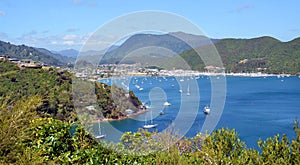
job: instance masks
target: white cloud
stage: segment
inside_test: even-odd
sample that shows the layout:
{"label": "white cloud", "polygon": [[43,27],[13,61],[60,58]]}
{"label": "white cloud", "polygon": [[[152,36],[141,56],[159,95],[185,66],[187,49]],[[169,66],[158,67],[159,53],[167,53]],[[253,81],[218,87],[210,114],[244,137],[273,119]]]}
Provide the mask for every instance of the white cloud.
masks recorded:
{"label": "white cloud", "polygon": [[76,35],[65,35],[61,38],[64,40],[72,40],[78,38],[78,36]]}
{"label": "white cloud", "polygon": [[65,45],[69,45],[70,46],[75,44],[75,42],[70,40],[71,41],[63,41],[64,46]]}
{"label": "white cloud", "polygon": [[84,50],[102,50],[112,45],[118,37],[117,36],[99,35],[92,33],[93,32],[82,34],[66,34],[68,33],[61,35],[49,35],[49,32],[45,32],[43,31],[39,32],[34,30],[32,30],[16,38],[12,38],[7,35],[8,34],[2,33],[0,31],[0,40],[2,40],[13,43],[18,45],[23,44],[30,46],[34,46],[42,48],[45,48],[49,50],[63,50],[69,48],[71,48],[79,50],[84,47]]}
{"label": "white cloud", "polygon": [[56,41],[51,41],[52,46],[53,45],[57,45],[59,43]]}
{"label": "white cloud", "polygon": [[6,14],[7,13],[1,10],[0,11],[0,16],[5,16]]}

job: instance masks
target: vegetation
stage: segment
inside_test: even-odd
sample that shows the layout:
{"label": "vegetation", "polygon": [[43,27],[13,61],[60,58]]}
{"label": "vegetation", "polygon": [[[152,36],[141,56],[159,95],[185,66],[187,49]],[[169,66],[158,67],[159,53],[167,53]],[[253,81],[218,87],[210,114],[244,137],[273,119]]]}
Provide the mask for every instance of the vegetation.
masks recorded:
{"label": "vegetation", "polygon": [[34,110],[38,104],[42,103],[40,97],[33,96],[28,99],[23,99],[15,104],[12,108],[6,105],[1,106],[0,117],[1,124],[0,129],[0,163],[3,164],[300,164],[300,130],[297,121],[294,128],[297,135],[295,139],[289,140],[284,136],[277,135],[264,141],[258,141],[261,151],[247,148],[244,142],[239,139],[238,135],[234,130],[222,129],[218,130],[207,136],[200,135],[190,138],[184,138],[178,139],[167,132],[161,134],[155,133],[151,133],[145,130],[140,130],[134,133],[128,132],[123,135],[119,143],[98,142],[91,138],[90,134],[84,130],[81,126],[77,127],[75,132],[71,132],[73,127],[71,123],[64,122],[50,118],[39,118]]}
{"label": "vegetation", "polygon": [[0,55],[4,55],[6,54],[10,56],[10,57],[14,57],[20,59],[29,59],[40,62],[48,64],[48,65],[59,66],[65,65],[66,62],[72,62],[72,59],[66,57],[62,57],[62,56],[58,54],[54,54],[49,51],[45,49],[39,48],[30,47],[25,45],[15,45],[8,42],[8,43],[1,41],[0,42]]}
{"label": "vegetation", "polygon": [[[296,39],[289,42],[281,42],[273,38],[269,37],[259,37],[261,38],[245,39],[224,39],[216,41],[214,44],[220,55],[227,72],[256,72],[275,73],[279,74],[281,73],[300,74],[300,52],[299,48],[300,44],[300,38]],[[192,69],[205,71],[204,64],[200,58],[194,50],[189,50],[179,54],[192,68]],[[198,49],[202,49],[206,47],[201,47]]]}
{"label": "vegetation", "polygon": [[[126,132],[121,138],[119,143],[110,143],[103,141],[97,141],[80,125],[76,124],[71,120],[74,116],[70,91],[71,84],[70,73],[52,69],[47,70],[39,69],[25,69],[21,70],[10,63],[0,61],[0,98],[1,102],[0,107],[0,164],[300,164],[300,129],[297,119],[295,122],[294,128],[296,135],[295,139],[289,140],[284,134],[283,136],[277,135],[272,138],[257,141],[260,151],[247,148],[244,142],[240,140],[238,135],[234,130],[224,129],[217,130],[210,135],[203,135],[199,134],[191,138],[182,137],[166,132],[160,133],[147,131],[142,129],[137,132]],[[127,105],[127,101],[131,101],[133,105],[137,106],[141,104],[131,91],[123,106],[114,106],[113,97],[123,97],[123,92],[120,88],[113,86],[112,88],[100,83],[96,83],[96,88],[97,100],[101,108],[110,107],[113,112],[102,111],[108,115],[120,112],[131,105]],[[106,100],[99,100],[106,97]]]}
{"label": "vegetation", "polygon": [[[37,113],[42,117],[52,117],[52,118],[64,121],[71,121],[76,119],[76,115],[73,102],[73,97],[71,92],[72,84],[72,74],[66,71],[53,69],[53,68],[47,69],[20,69],[13,64],[5,61],[0,61],[0,105],[6,104],[12,106],[19,100],[28,98],[35,95],[39,96],[42,100],[42,104],[36,108]],[[125,109],[131,109],[136,112],[141,103],[138,99],[131,91],[127,98],[125,96],[126,92],[122,89],[115,86],[111,87],[101,83],[97,82],[92,84],[96,91],[97,99],[100,110],[104,116],[102,117],[115,118],[126,116]]]}

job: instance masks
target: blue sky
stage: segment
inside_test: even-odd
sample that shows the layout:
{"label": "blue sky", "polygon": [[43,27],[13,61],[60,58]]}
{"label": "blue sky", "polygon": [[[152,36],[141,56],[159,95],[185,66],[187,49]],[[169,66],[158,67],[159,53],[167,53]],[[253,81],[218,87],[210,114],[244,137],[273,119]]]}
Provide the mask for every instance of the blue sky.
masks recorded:
{"label": "blue sky", "polygon": [[157,10],[171,12],[182,16],[189,20],[201,28],[206,35],[212,38],[252,38],[262,36],[271,36],[282,41],[288,41],[300,36],[300,14],[299,10],[300,0],[273,0],[255,0],[251,1],[245,0],[216,0],[204,1],[196,0],[192,1],[156,0],[147,1],[137,0],[120,1],[114,0],[105,1],[87,0],[19,0],[0,0],[0,40],[6,41],[16,44],[23,44],[31,46],[46,48],[50,50],[59,50],[71,48],[80,49],[82,45],[88,39],[90,35],[105,23],[121,15],[138,11],[149,10]]}

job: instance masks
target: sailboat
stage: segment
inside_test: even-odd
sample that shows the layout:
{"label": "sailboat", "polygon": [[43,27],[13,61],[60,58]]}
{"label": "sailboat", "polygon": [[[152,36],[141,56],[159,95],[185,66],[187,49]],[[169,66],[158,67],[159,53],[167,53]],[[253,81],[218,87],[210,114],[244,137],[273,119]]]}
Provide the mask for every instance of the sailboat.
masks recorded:
{"label": "sailboat", "polygon": [[165,101],[163,105],[166,106],[170,106],[172,104],[170,103],[166,101],[166,103]]}
{"label": "sailboat", "polygon": [[187,94],[185,95],[190,96],[189,85],[188,83]]}
{"label": "sailboat", "polygon": [[96,135],[95,138],[98,139],[102,139],[106,137],[106,135],[102,134],[101,129],[101,127],[100,123],[101,123],[99,119],[98,127],[99,135]]}
{"label": "sailboat", "polygon": [[203,110],[203,111],[206,115],[210,113],[210,107],[206,105]]}
{"label": "sailboat", "polygon": [[145,114],[145,125],[142,127],[146,129],[154,128],[158,126],[158,124],[153,124],[153,122],[152,117],[153,119],[152,115],[152,111],[150,111],[151,118],[150,123],[151,124],[147,124],[146,121],[147,123],[146,116]]}

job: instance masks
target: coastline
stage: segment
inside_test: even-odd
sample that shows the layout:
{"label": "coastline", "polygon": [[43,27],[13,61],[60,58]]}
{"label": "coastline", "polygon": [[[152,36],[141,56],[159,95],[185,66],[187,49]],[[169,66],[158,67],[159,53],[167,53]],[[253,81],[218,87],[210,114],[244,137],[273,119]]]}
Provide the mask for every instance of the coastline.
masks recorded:
{"label": "coastline", "polygon": [[[155,76],[168,77],[172,76],[179,77],[184,77],[193,76],[197,77],[202,76],[227,76],[246,77],[276,77],[280,78],[281,77],[300,76],[300,75],[296,74],[289,74],[281,73],[283,74],[264,73],[258,72],[240,73],[225,73],[219,72],[221,73],[207,72],[201,72],[189,70],[182,70],[166,71],[167,70],[160,72]],[[139,77],[143,77],[151,76],[153,75],[141,75],[136,74],[132,75],[120,75],[116,77],[120,77],[127,76]],[[108,77],[106,78],[98,78],[98,82],[99,81],[111,78],[117,78],[115,77]]]}
{"label": "coastline", "polygon": [[136,112],[128,115],[126,116],[121,117],[117,119],[111,118],[105,118],[101,120],[93,120],[89,123],[95,124],[96,123],[103,122],[118,121],[125,120],[129,118],[137,116],[145,113],[149,111],[147,110],[140,110]]}

